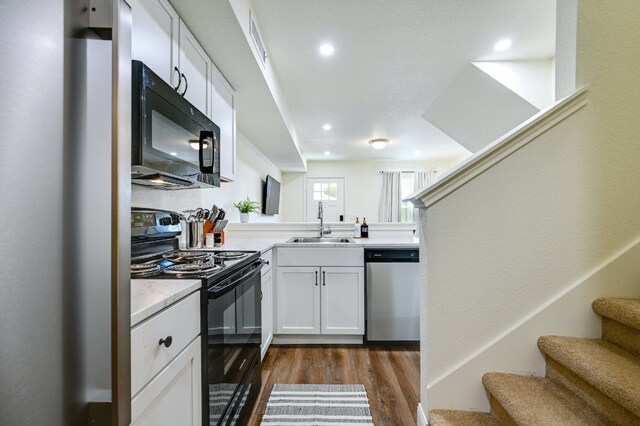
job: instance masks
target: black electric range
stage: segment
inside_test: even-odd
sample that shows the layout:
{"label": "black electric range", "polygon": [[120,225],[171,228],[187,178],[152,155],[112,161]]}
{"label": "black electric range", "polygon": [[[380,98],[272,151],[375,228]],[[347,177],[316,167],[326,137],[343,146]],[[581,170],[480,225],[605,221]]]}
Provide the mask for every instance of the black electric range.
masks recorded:
{"label": "black electric range", "polygon": [[179,214],[172,212],[148,209],[134,209],[131,214],[132,232],[132,254],[131,279],[200,279],[203,284],[201,288],[201,316],[202,396],[203,426],[240,425],[247,423],[261,386],[260,349],[261,339],[261,269],[264,263],[258,251],[194,250],[180,250],[177,236],[181,233]]}

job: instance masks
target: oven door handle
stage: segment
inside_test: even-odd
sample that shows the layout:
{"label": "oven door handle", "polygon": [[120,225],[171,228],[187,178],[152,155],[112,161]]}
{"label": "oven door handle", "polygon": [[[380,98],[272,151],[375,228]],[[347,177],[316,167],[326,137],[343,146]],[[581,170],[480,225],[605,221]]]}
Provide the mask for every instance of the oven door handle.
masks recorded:
{"label": "oven door handle", "polygon": [[[249,280],[258,274],[260,274],[263,267],[266,262],[262,259],[258,259],[251,264],[251,269],[248,273],[244,274],[236,280],[229,284],[225,286],[225,289],[231,290],[237,286],[240,282]],[[213,293],[213,290],[208,290],[209,293]]]}

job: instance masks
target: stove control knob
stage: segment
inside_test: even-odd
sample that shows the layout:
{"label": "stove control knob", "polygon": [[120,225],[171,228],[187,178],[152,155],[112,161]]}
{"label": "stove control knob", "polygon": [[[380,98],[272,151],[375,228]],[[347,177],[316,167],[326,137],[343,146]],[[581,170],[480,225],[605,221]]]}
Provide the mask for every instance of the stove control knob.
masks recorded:
{"label": "stove control knob", "polygon": [[171,218],[167,217],[163,217],[162,219],[161,217],[159,221],[160,225],[165,226],[171,225]]}

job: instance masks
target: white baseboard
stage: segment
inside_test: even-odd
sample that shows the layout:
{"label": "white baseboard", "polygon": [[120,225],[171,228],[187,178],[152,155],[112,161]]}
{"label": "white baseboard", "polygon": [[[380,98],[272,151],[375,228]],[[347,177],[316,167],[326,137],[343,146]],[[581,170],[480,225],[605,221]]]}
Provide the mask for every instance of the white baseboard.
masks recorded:
{"label": "white baseboard", "polygon": [[419,403],[417,407],[417,426],[427,426],[428,424],[427,417],[423,410],[421,403]]}
{"label": "white baseboard", "polygon": [[363,344],[363,336],[359,335],[285,335],[274,335],[272,344]]}
{"label": "white baseboard", "polygon": [[485,372],[497,371],[540,376],[545,375],[545,362],[537,347],[537,338],[543,335],[562,335],[589,338],[600,338],[601,318],[592,311],[591,304],[596,297],[640,297],[640,239],[637,239],[568,287],[546,303],[525,317],[508,331],[489,342],[478,351],[470,355],[462,362],[441,376],[431,378],[427,383],[427,398],[430,408],[489,411],[489,404],[480,379]]}
{"label": "white baseboard", "polygon": [[264,347],[261,347],[261,361],[265,359],[264,358],[267,352],[269,347],[271,344],[273,340],[273,335],[270,335]]}

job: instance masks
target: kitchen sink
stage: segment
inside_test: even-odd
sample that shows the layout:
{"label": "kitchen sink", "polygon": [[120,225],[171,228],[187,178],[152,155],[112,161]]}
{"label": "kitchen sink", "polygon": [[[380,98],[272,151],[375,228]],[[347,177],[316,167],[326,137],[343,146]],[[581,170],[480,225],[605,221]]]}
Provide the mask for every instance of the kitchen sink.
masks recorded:
{"label": "kitchen sink", "polygon": [[338,237],[294,237],[287,241],[287,243],[312,243],[343,244],[352,244],[356,242],[352,238]]}

